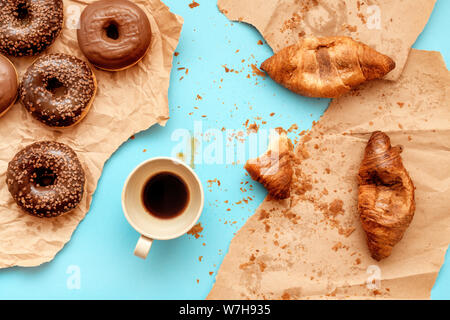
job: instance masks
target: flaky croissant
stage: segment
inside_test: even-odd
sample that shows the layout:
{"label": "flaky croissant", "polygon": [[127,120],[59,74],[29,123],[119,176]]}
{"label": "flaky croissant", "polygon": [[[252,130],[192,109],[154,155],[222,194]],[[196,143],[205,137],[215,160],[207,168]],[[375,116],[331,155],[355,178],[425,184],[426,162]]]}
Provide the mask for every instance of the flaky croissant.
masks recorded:
{"label": "flaky croissant", "polygon": [[261,67],[272,79],[294,92],[309,97],[316,97],[333,98],[338,97],[368,80],[381,78],[395,68],[395,62],[387,56],[380,53],[368,46],[349,37],[326,37],[322,38],[312,37],[306,37],[296,44],[285,48],[262,63]]}
{"label": "flaky croissant", "polygon": [[270,195],[277,199],[284,199],[290,197],[290,189],[293,172],[292,162],[293,154],[293,145],[287,136],[285,131],[279,129],[278,134],[270,138],[268,150],[258,158],[249,160],[244,167],[250,175],[252,179],[261,183],[267,190]]}
{"label": "flaky croissant", "polygon": [[400,146],[392,147],[389,138],[385,133],[378,131],[373,133],[366,147],[363,161],[360,167],[358,178],[359,183],[358,209],[363,228],[367,235],[367,241],[369,249],[373,258],[378,261],[389,256],[393,248],[402,238],[413,218],[415,209],[414,186],[402,162],[400,154],[402,150]]}

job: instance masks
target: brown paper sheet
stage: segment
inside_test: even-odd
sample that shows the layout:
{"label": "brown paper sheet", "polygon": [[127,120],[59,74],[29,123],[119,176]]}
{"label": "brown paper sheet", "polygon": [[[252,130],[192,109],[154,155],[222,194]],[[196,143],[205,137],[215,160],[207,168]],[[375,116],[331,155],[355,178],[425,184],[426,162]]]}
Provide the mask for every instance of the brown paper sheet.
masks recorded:
{"label": "brown paper sheet", "polygon": [[[0,268],[15,266],[36,266],[51,260],[56,254],[70,239],[72,234],[89,209],[90,203],[104,164],[114,151],[133,134],[146,129],[156,123],[164,125],[169,116],[168,101],[168,91],[173,54],[177,45],[183,22],[182,18],[174,14],[160,0],[135,0],[135,2],[149,14],[153,37],[149,53],[139,64],[128,70],[115,73],[94,70],[98,83],[98,92],[92,107],[85,119],[77,126],[62,130],[51,130],[32,118],[18,102],[0,121],[0,204]],[[85,169],[87,181],[84,198],[77,209],[65,215],[50,219],[42,219],[31,216],[21,211],[10,196],[5,183],[7,166],[14,154],[27,145],[39,140],[53,140],[65,143],[73,148],[78,155]],[[47,52],[64,52],[85,59],[79,49],[76,36],[76,28],[79,15],[84,7],[95,0],[77,1],[64,0],[65,25],[61,35]],[[21,76],[35,58],[12,59]]]}
{"label": "brown paper sheet", "polygon": [[397,80],[401,74],[407,59],[411,47],[425,26],[432,11],[436,0],[417,0],[413,1],[391,0],[281,0],[274,1],[255,0],[218,0],[218,7],[230,20],[241,21],[249,23],[256,27],[275,52],[287,46],[295,43],[304,35],[329,36],[337,35],[348,36],[365,43],[378,51],[391,57],[396,63],[396,68],[385,77],[386,80]]}
{"label": "brown paper sheet", "polygon": [[[320,299],[353,298],[428,299],[436,277],[442,264],[450,239],[450,219],[448,203],[450,196],[450,75],[440,54],[436,52],[412,50],[404,71],[397,82],[379,80],[366,84],[356,91],[333,101],[322,118],[299,143],[296,148],[295,176],[291,198],[281,202],[266,200],[233,239],[208,299]],[[395,247],[391,256],[379,263],[371,258],[357,211],[357,174],[365,146],[371,133],[376,130],[382,130],[390,136],[392,145],[403,145],[402,160],[416,187],[416,206],[415,217],[401,242]]]}

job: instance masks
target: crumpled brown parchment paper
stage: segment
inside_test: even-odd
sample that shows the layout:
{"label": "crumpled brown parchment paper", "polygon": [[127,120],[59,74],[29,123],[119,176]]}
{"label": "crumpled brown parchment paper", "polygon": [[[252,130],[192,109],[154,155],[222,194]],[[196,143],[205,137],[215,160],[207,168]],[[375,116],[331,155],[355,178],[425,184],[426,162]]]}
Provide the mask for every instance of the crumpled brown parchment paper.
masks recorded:
{"label": "crumpled brown parchment paper", "polygon": [[[397,82],[381,80],[367,83],[358,90],[333,101],[321,119],[296,146],[295,176],[291,198],[281,202],[266,200],[233,239],[217,276],[215,284],[208,299],[334,299],[340,298],[383,299],[428,299],[450,241],[450,217],[448,200],[450,196],[450,74],[439,52],[412,50],[404,71]],[[379,263],[371,258],[357,211],[357,175],[365,146],[371,133],[376,130],[382,130],[390,136],[392,145],[403,145],[402,160],[416,187],[416,209],[414,218],[403,239],[394,248],[391,256]]]}
{"label": "crumpled brown parchment paper", "polygon": [[391,57],[396,63],[396,68],[385,77],[386,80],[394,80],[398,79],[404,67],[411,47],[425,26],[432,11],[436,0],[416,0],[412,1],[392,0],[274,0],[270,1],[260,0],[218,0],[218,7],[230,20],[241,21],[249,23],[256,27],[270,46],[276,52],[289,45],[296,43],[300,37],[305,35],[326,36],[349,36],[370,46],[378,51]]}
{"label": "crumpled brown parchment paper", "polygon": [[[32,118],[18,102],[0,121],[0,217],[0,268],[15,266],[36,266],[51,260],[70,239],[72,234],[89,209],[90,203],[104,164],[116,149],[132,135],[157,123],[164,125],[169,116],[168,99],[168,91],[173,54],[177,45],[183,22],[182,18],[174,14],[160,0],[133,0],[149,15],[153,37],[150,51],[139,64],[130,69],[115,73],[107,72],[94,69],[98,84],[97,96],[89,113],[81,123],[74,127],[61,130],[55,130],[47,127]],[[75,150],[85,169],[87,181],[84,198],[77,209],[60,217],[48,219],[42,219],[31,216],[21,211],[8,192],[5,180],[7,165],[16,152],[29,144],[42,140],[53,140],[67,144]],[[85,6],[96,0],[74,1],[64,0],[65,21],[63,30],[61,35],[47,52],[64,52],[86,60],[78,47],[76,31],[79,16]],[[36,57],[12,59],[21,76]]]}

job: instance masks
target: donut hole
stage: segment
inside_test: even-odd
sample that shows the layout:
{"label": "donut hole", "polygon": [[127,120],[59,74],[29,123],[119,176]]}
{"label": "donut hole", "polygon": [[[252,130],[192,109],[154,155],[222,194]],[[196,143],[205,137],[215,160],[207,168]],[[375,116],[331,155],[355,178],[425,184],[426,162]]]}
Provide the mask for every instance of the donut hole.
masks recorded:
{"label": "donut hole", "polygon": [[105,33],[107,38],[114,40],[117,40],[119,37],[119,26],[114,22],[109,22],[104,28]]}
{"label": "donut hole", "polygon": [[33,173],[31,177],[32,177],[32,182],[38,187],[47,187],[53,185],[54,185],[56,179],[56,175],[53,171],[53,170],[46,168],[37,168]]}
{"label": "donut hole", "polygon": [[18,20],[26,20],[28,19],[30,14],[28,4],[25,2],[21,2],[19,3],[18,3],[16,8],[14,11],[15,15]]}
{"label": "donut hole", "polygon": [[52,77],[48,79],[45,85],[45,89],[53,94],[53,95],[58,96],[62,96],[66,94],[66,89],[63,83],[59,81],[56,77]]}

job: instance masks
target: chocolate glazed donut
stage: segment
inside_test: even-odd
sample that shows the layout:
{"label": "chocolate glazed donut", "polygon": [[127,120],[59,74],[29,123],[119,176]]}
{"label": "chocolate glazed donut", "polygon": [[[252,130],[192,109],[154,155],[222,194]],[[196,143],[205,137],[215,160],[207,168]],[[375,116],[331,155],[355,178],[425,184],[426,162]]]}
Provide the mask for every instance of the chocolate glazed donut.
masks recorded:
{"label": "chocolate glazed donut", "polygon": [[51,45],[60,33],[63,25],[63,0],[0,0],[0,52],[17,57],[35,55],[41,52]]}
{"label": "chocolate glazed donut", "polygon": [[77,156],[73,150],[65,144],[49,141],[41,141],[28,146],[16,154],[9,164],[7,169],[6,180],[9,191],[17,204],[29,214],[39,217],[55,217],[72,210],[77,207],[83,196],[85,183],[85,175],[81,164]]}
{"label": "chocolate glazed donut", "polygon": [[17,72],[13,64],[4,56],[0,55],[0,117],[4,115],[15,102],[17,97],[19,84]]}
{"label": "chocolate glazed donut", "polygon": [[118,71],[131,67],[140,61],[145,55],[150,47],[151,37],[151,27],[147,16],[143,10],[133,3],[127,0],[101,0],[87,6],[82,13],[80,19],[80,28],[77,32],[78,41],[80,48],[89,61],[98,68],[109,71]]}
{"label": "chocolate glazed donut", "polygon": [[87,63],[73,56],[59,53],[40,56],[27,70],[23,78],[20,90],[20,95],[21,101],[25,108],[30,112],[33,117],[47,125],[53,127],[69,127],[74,125],[81,121],[89,111],[95,96],[97,86],[94,74]]}

